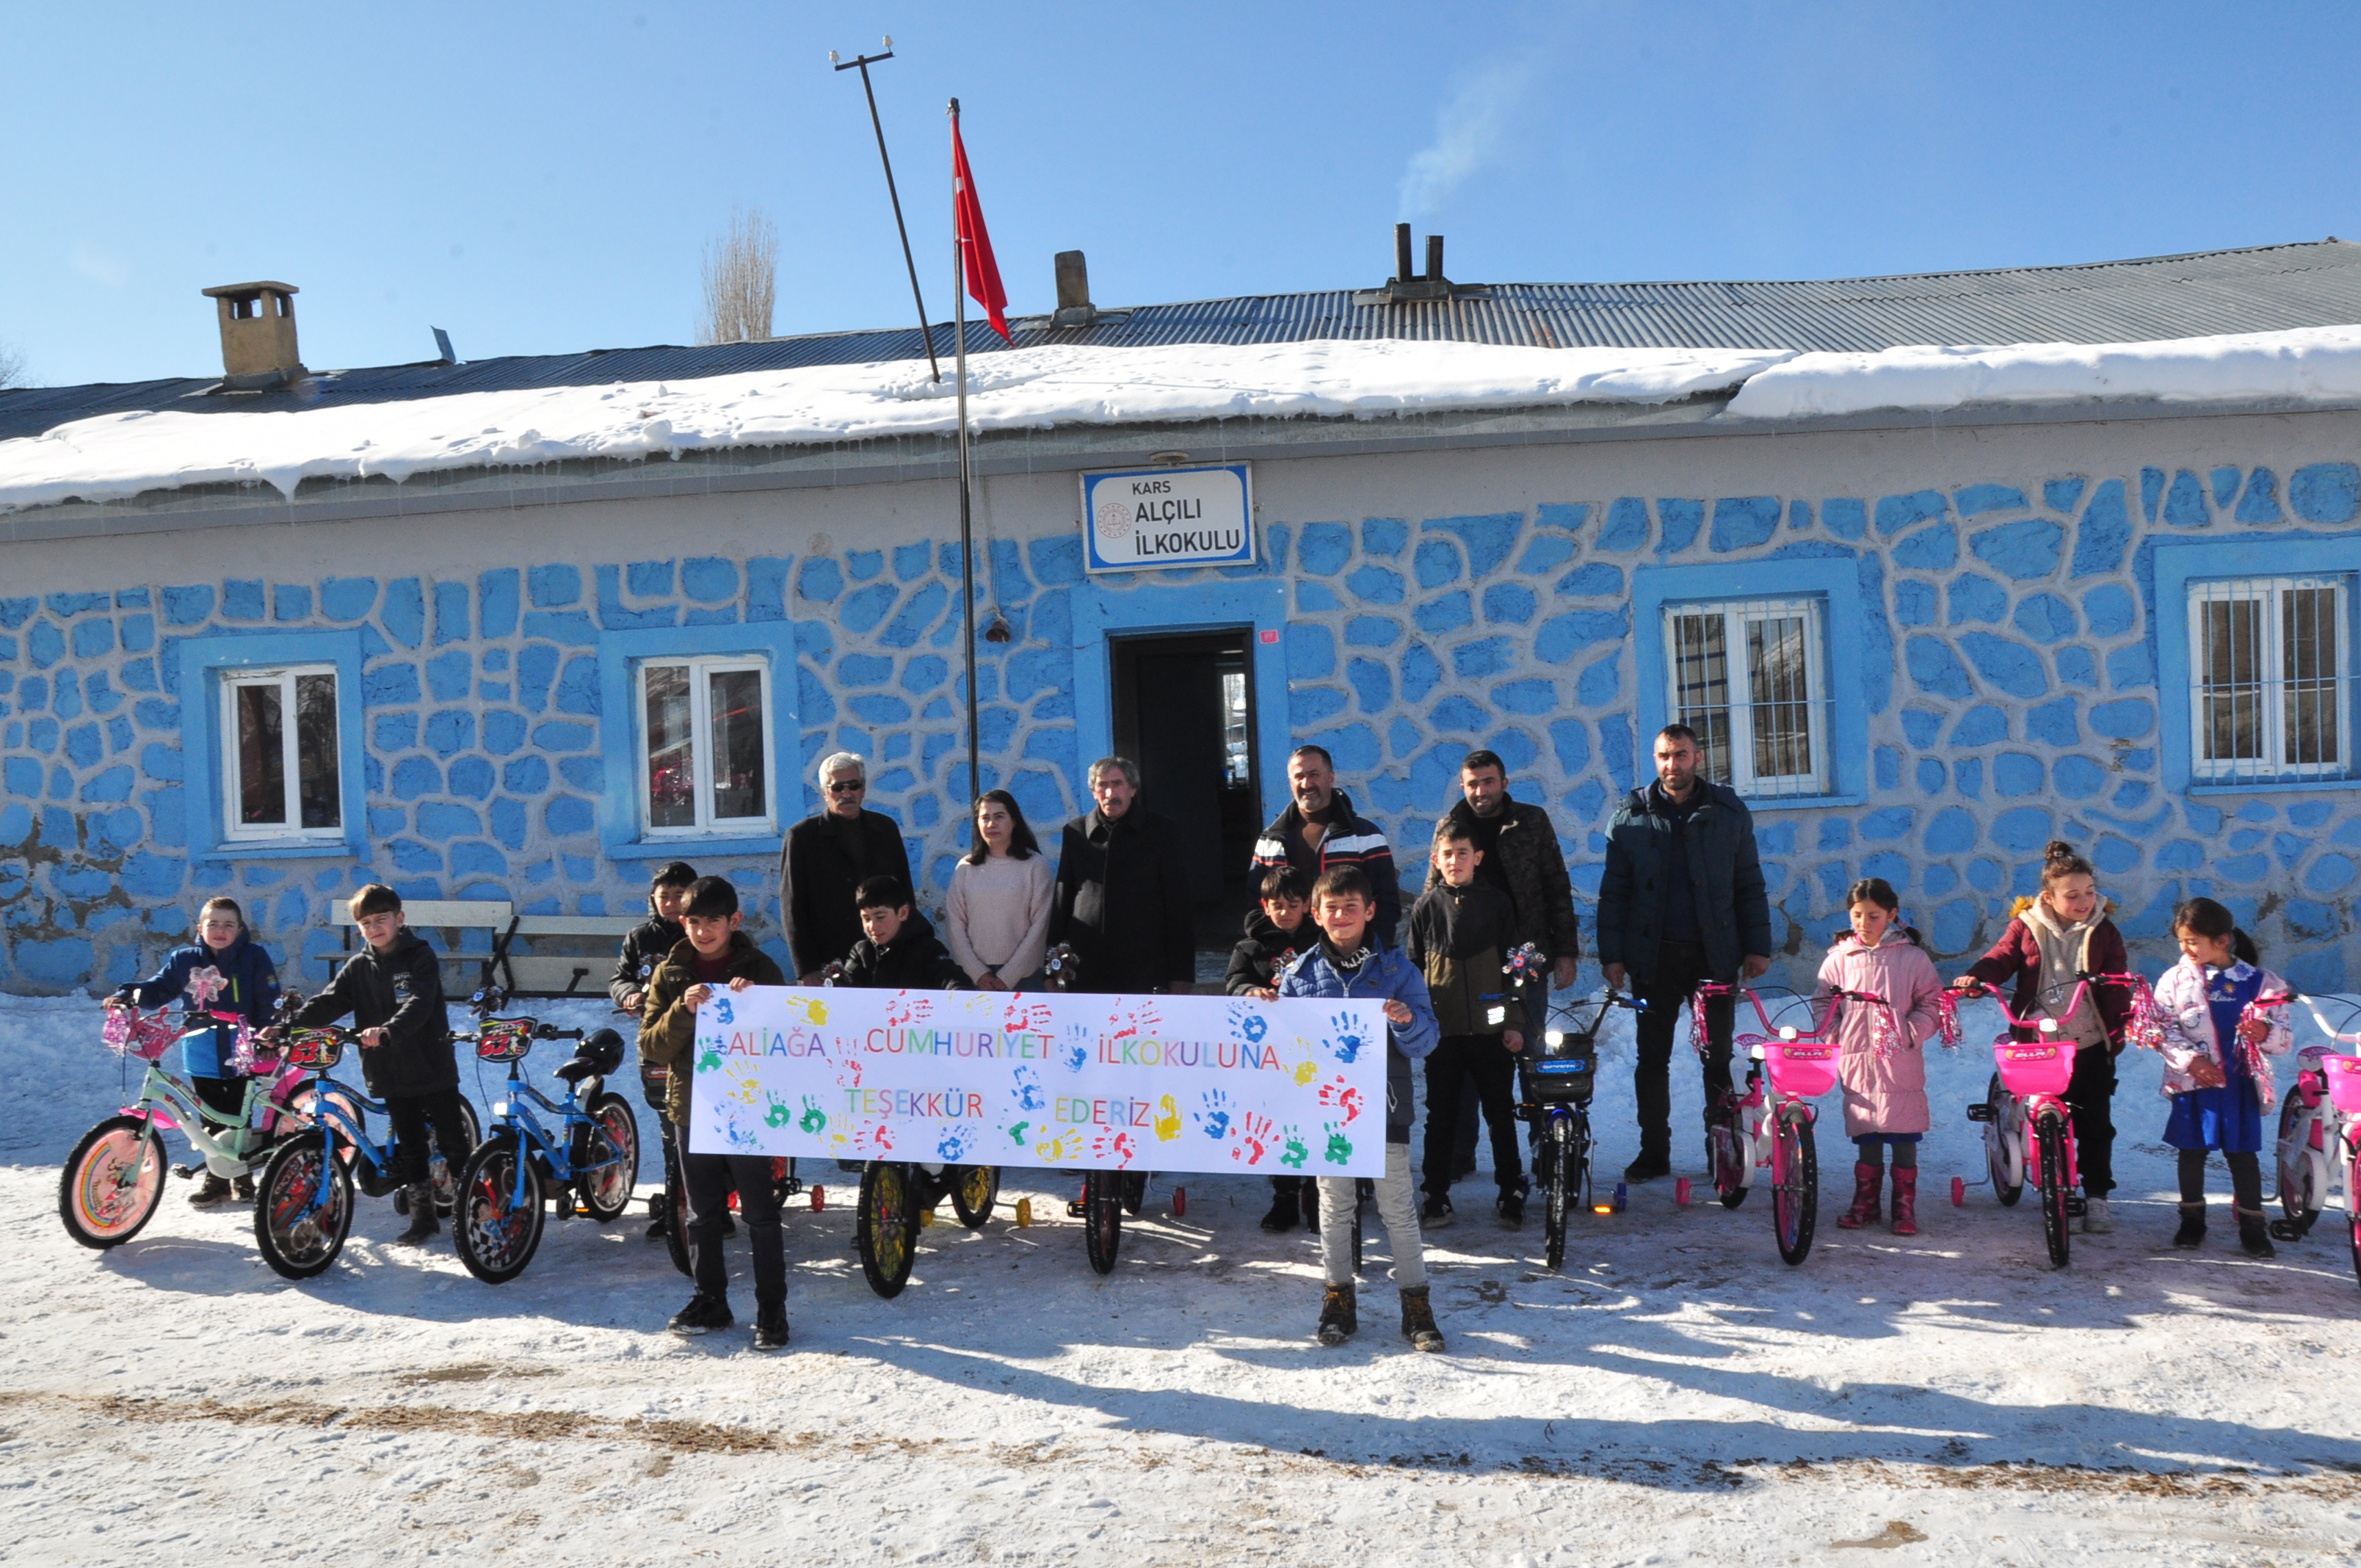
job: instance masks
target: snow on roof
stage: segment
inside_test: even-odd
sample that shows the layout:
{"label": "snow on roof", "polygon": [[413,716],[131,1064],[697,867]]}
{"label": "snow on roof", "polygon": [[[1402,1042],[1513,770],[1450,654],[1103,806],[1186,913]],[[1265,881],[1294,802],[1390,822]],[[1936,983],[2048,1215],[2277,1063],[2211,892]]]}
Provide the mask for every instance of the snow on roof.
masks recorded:
{"label": "snow on roof", "polygon": [[[2361,325],[2142,343],[1903,347],[1860,355],[1732,348],[1546,348],[1443,341],[1323,339],[1267,344],[1029,347],[970,361],[970,420],[977,432],[1257,418],[1375,419],[1405,413],[1599,404],[1651,405],[1738,389],[1718,420],[1784,421],[1863,412],[2138,400],[2217,403],[2361,402]],[[954,431],[952,382],[931,383],[917,361],[746,371],[696,379],[502,390],[291,411],[123,412],[74,421],[36,436],[0,441],[0,512],[76,499],[97,502],[194,485],[265,481],[289,497],[306,477],[405,479],[423,471],[533,466],[581,458],[643,459],[704,450],[825,444]]]}

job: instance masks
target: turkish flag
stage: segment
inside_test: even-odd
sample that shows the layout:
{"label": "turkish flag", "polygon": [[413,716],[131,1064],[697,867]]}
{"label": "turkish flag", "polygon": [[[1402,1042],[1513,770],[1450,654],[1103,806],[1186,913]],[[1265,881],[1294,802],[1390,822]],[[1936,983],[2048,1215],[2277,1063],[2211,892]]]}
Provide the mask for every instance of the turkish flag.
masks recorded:
{"label": "turkish flag", "polygon": [[989,324],[1005,340],[1012,341],[1005,315],[1007,300],[998,271],[957,120],[952,123],[953,138],[955,230],[963,260],[965,284],[969,296],[986,310]]}

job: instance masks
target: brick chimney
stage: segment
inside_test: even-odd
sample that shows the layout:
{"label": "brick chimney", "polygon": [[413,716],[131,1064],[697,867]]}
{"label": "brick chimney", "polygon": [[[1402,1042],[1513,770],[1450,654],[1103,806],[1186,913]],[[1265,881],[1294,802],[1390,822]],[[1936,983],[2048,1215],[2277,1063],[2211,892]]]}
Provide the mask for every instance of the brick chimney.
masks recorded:
{"label": "brick chimney", "polygon": [[216,301],[226,387],[236,390],[262,390],[281,387],[307,373],[299,357],[292,297],[299,290],[282,282],[258,281],[203,289],[203,294]]}

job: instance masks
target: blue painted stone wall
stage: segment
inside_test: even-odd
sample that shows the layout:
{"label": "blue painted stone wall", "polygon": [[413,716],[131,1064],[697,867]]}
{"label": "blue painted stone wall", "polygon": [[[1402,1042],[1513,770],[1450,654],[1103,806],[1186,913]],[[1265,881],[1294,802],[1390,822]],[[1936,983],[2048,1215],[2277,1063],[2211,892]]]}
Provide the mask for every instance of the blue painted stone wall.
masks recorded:
{"label": "blue painted stone wall", "polygon": [[[1414,883],[1433,817],[1454,795],[1458,756],[1478,743],[1507,757],[1520,795],[1550,806],[1587,911],[1609,816],[1646,768],[1628,596],[1639,565],[1850,557],[1871,596],[1864,663],[1871,798],[1857,806],[1762,810],[1757,822],[1781,943],[1804,973],[1856,876],[1884,875],[1947,960],[1991,941],[2054,835],[2091,852],[2137,951],[2161,964],[2171,903],[2200,891],[2227,901],[2298,983],[2323,988],[2348,979],[2361,850],[2361,802],[2352,789],[2190,799],[2163,790],[2146,541],[2352,527],[2361,502],[2354,465],[2311,454],[2302,462],[2019,475],[1860,495],[1829,482],[1799,493],[1702,496],[1562,494],[1510,510],[1404,516],[1265,516],[1263,564],[1224,572],[1084,579],[1079,543],[1066,529],[988,542],[978,563],[980,601],[1009,618],[1015,640],[979,647],[984,782],[1012,788],[1044,835],[1080,802],[1071,633],[1078,597],[1242,575],[1286,581],[1289,727],[1329,747],[1354,797],[1389,830]],[[542,561],[453,577],[214,576],[237,554],[188,534],[136,556],[186,568],[90,592],[12,584],[0,620],[0,987],[38,992],[123,980],[186,932],[195,903],[216,889],[238,895],[281,958],[335,945],[321,927],[329,901],[374,878],[417,896],[508,896],[534,913],[635,911],[646,862],[606,860],[595,828],[600,795],[631,788],[600,762],[604,726],[595,647],[601,630],[792,620],[802,732],[779,746],[786,815],[817,809],[810,764],[840,747],[872,758],[873,804],[901,822],[931,905],[966,839],[958,546],[923,539],[805,554]],[[227,629],[362,628],[369,855],[236,864],[190,858],[181,785],[179,641]],[[777,948],[773,858],[757,854],[699,863],[740,882],[758,938]]]}

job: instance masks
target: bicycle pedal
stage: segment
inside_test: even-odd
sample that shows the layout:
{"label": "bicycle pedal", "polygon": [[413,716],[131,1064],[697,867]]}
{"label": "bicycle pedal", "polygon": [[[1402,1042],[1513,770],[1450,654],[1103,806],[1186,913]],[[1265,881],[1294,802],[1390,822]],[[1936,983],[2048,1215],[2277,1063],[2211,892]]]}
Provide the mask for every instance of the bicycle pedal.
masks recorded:
{"label": "bicycle pedal", "polygon": [[190,1179],[205,1168],[200,1165],[173,1166],[172,1172],[176,1178],[185,1180]]}
{"label": "bicycle pedal", "polygon": [[1087,1206],[1083,1200],[1077,1200],[1067,1202],[1066,1211],[1070,1218],[1078,1219],[1085,1217],[1087,1211]]}
{"label": "bicycle pedal", "polygon": [[1972,1102],[1967,1108],[1967,1117],[1971,1122],[1990,1124],[1995,1120],[1993,1109],[1990,1104],[1982,1102]]}
{"label": "bicycle pedal", "polygon": [[2272,1238],[2280,1242],[2299,1242],[2305,1238],[2310,1226],[2299,1222],[2279,1218],[2269,1222],[2268,1229]]}
{"label": "bicycle pedal", "polygon": [[2081,1218],[2087,1215],[2087,1200],[2079,1196],[2069,1196],[2066,1204],[2066,1212],[2070,1218]]}

